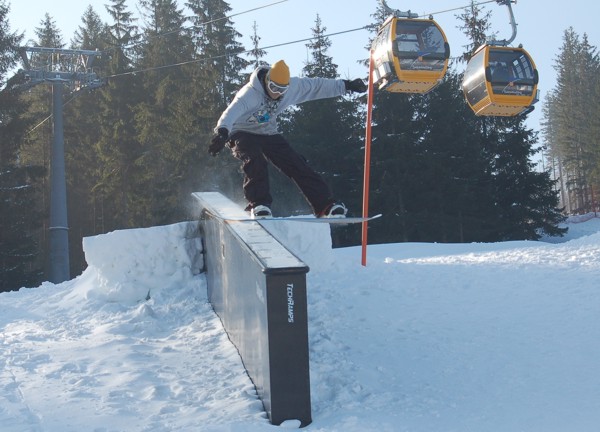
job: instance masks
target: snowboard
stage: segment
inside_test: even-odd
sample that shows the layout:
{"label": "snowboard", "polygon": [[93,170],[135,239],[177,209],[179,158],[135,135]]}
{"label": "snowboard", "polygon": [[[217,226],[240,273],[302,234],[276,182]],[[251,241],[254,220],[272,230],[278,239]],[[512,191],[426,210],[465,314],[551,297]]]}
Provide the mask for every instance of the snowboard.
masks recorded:
{"label": "snowboard", "polygon": [[331,218],[301,217],[271,217],[254,219],[250,218],[223,218],[223,220],[230,222],[266,222],[277,221],[294,222],[317,223],[340,224],[350,224],[361,223],[380,218],[383,214],[378,214],[367,218],[359,217]]}

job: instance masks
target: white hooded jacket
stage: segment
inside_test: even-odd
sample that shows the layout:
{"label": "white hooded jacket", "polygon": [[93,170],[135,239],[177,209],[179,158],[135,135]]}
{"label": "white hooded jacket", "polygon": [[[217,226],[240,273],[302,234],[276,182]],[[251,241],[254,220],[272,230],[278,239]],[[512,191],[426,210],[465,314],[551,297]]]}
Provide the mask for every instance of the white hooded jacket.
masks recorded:
{"label": "white hooded jacket", "polygon": [[295,77],[290,78],[289,88],[286,93],[276,100],[270,98],[263,86],[259,77],[266,73],[270,69],[267,67],[259,67],[252,74],[248,83],[239,90],[231,103],[222,114],[215,129],[215,133],[220,128],[227,128],[230,136],[237,132],[245,132],[262,135],[274,135],[279,133],[276,120],[278,115],[290,106],[313,100],[340,96],[346,93],[344,80],[338,79]]}

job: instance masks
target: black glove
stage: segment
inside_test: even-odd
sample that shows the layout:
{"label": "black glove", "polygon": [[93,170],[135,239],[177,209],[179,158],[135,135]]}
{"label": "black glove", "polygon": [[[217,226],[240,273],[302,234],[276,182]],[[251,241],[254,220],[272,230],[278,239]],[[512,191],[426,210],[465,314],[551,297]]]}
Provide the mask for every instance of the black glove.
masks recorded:
{"label": "black glove", "polygon": [[229,134],[227,128],[219,128],[218,131],[212,138],[208,148],[208,151],[211,156],[217,156],[219,152],[223,149],[225,145],[228,140],[228,136]]}
{"label": "black glove", "polygon": [[344,80],[346,91],[351,92],[363,93],[367,91],[367,86],[363,81],[362,79],[358,78],[351,81],[349,80]]}

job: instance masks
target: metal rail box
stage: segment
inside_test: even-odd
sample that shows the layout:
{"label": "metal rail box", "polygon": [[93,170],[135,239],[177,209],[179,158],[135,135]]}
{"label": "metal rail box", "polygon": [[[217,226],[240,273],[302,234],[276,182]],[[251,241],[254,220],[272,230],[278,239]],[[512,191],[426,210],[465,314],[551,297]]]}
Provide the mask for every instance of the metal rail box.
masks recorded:
{"label": "metal rail box", "polygon": [[202,210],[201,223],[209,301],[220,318],[230,339],[237,348],[272,424],[278,425],[287,420],[299,420],[302,427],[311,423],[311,413],[306,289],[306,274],[309,268],[266,231],[259,223],[254,221],[234,222],[225,219],[246,216],[239,206],[217,192],[193,193]]}

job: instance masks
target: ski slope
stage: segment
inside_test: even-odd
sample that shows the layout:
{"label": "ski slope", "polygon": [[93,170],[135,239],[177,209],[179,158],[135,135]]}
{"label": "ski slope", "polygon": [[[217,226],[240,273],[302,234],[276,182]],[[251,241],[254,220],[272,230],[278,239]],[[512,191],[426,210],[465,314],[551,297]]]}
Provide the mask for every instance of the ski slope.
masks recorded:
{"label": "ski slope", "polygon": [[[326,225],[293,223],[273,227],[311,268],[307,276],[313,423],[302,430],[325,432],[391,431],[396,432],[596,432],[600,425],[600,219],[592,218],[584,222],[569,223],[570,233],[560,242],[513,242],[486,244],[405,244],[369,245],[367,267],[360,266],[360,248],[331,249]],[[115,232],[85,239],[84,248],[89,266],[82,275],[61,284],[44,283],[41,287],[0,294],[0,431],[5,432],[98,432],[275,431],[281,429],[270,425],[236,351],[208,303],[194,221],[174,225]],[[281,428],[295,428],[298,424],[289,420]]]}

